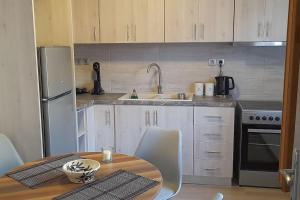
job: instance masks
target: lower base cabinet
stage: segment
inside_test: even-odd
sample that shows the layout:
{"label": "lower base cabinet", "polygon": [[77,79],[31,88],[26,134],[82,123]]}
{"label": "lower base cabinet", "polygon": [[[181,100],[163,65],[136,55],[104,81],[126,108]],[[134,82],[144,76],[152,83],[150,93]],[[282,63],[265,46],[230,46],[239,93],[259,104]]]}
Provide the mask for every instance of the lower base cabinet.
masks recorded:
{"label": "lower base cabinet", "polygon": [[168,129],[176,129],[181,130],[182,134],[183,142],[183,173],[186,175],[193,175],[193,107],[167,106],[139,106],[125,105],[115,106],[116,122],[115,120],[116,132],[116,146],[117,152],[126,154],[133,155],[144,133],[148,127],[155,126]]}

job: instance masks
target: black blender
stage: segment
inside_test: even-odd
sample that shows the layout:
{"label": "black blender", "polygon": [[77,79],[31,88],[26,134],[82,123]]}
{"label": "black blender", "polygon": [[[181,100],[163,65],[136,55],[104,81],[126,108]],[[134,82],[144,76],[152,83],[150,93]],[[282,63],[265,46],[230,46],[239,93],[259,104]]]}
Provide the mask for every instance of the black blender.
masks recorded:
{"label": "black blender", "polygon": [[94,82],[94,88],[92,90],[92,95],[99,95],[104,94],[104,91],[101,85],[100,68],[100,64],[99,62],[95,62],[94,64],[93,62],[93,70],[94,70],[92,74],[92,78]]}

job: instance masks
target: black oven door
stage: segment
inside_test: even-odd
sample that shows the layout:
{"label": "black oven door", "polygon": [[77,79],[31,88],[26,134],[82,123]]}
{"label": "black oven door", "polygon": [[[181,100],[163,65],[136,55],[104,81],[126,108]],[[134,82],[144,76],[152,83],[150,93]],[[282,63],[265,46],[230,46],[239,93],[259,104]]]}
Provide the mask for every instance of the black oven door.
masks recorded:
{"label": "black oven door", "polygon": [[278,171],[279,165],[280,140],[281,127],[273,125],[243,125],[242,139],[241,150],[241,170],[262,171]]}

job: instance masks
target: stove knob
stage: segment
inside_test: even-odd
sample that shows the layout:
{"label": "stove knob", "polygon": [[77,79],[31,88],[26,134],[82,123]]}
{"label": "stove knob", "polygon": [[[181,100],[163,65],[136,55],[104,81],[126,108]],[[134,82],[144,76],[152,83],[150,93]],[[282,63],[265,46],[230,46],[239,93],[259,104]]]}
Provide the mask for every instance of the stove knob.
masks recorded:
{"label": "stove knob", "polygon": [[263,115],[262,120],[266,121],[264,120],[267,120],[267,118],[268,117],[264,116]]}
{"label": "stove knob", "polygon": [[269,118],[270,121],[273,121],[274,119],[271,115]]}
{"label": "stove knob", "polygon": [[252,116],[249,117],[250,120],[254,120],[254,117]]}
{"label": "stove knob", "polygon": [[258,116],[257,115],[256,120],[260,120],[260,117]]}
{"label": "stove knob", "polygon": [[280,121],[280,117],[275,117],[276,122],[277,121]]}

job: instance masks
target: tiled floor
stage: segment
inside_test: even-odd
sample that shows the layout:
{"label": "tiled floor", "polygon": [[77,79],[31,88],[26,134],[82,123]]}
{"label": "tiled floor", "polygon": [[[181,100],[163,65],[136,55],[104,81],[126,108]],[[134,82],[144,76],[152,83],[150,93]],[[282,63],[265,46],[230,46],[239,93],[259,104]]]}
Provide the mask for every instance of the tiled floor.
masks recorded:
{"label": "tiled floor", "polygon": [[214,186],[216,187],[208,186],[204,186],[189,184],[184,184],[179,194],[173,200],[213,200],[216,193],[220,192],[224,194],[224,200],[289,200],[289,193],[284,193],[277,189],[258,188],[248,187],[222,187]]}

